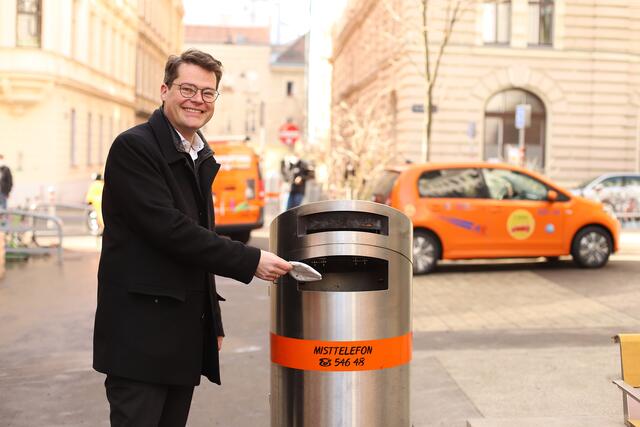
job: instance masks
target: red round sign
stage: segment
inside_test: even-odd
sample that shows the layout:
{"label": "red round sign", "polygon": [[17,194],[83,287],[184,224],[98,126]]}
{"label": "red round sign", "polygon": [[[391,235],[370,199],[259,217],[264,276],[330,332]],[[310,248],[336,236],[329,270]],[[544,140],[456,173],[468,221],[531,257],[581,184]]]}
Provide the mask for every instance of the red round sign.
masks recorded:
{"label": "red round sign", "polygon": [[282,143],[289,146],[293,146],[299,139],[301,135],[300,129],[296,125],[292,123],[285,123],[280,127],[279,132],[279,138]]}

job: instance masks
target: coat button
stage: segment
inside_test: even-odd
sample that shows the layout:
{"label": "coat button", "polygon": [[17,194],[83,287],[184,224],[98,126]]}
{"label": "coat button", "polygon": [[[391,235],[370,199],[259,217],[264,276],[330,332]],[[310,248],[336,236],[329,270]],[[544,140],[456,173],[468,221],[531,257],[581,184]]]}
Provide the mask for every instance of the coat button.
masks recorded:
{"label": "coat button", "polygon": [[155,303],[158,303],[159,301],[158,297],[157,299],[156,297],[154,300]]}

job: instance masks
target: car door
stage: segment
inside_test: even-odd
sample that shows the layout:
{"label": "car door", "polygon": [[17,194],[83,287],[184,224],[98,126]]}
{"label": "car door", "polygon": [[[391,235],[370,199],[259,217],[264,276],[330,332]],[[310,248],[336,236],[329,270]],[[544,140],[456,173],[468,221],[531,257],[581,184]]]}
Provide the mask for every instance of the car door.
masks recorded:
{"label": "car door", "polygon": [[528,256],[550,256],[562,253],[565,221],[565,214],[564,204],[569,199],[561,194],[556,202],[547,200],[548,192],[552,189],[548,185],[525,173],[505,168],[493,168],[489,167],[481,169],[488,191],[491,202],[487,210],[492,219],[490,227],[487,232],[491,237],[497,256],[513,257]]}
{"label": "car door", "polygon": [[624,182],[624,201],[625,213],[624,218],[630,220],[637,220],[640,216],[640,175],[626,175]]}
{"label": "car door", "polygon": [[468,256],[470,252],[474,251],[486,241],[486,225],[482,222],[486,195],[486,191],[483,181],[477,168],[454,167],[434,169],[425,171],[419,176],[417,185],[419,197],[416,208],[418,212],[428,212],[427,220],[429,227],[435,231],[441,239],[443,244],[443,257],[448,258],[459,258]]}

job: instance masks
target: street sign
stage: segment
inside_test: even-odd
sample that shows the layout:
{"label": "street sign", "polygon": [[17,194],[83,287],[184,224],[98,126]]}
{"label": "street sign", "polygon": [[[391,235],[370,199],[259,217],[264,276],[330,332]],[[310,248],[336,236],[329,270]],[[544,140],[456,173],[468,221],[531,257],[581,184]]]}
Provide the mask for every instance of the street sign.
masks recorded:
{"label": "street sign", "polygon": [[288,146],[293,146],[299,139],[301,135],[300,129],[296,125],[292,123],[285,123],[280,127],[279,132],[279,138],[282,143]]}
{"label": "street sign", "polygon": [[467,125],[467,137],[471,140],[473,140],[475,138],[476,134],[476,123],[472,121],[469,121]]}
{"label": "street sign", "polygon": [[[411,109],[412,112],[417,113],[424,113],[425,109],[424,108],[424,104],[412,104]],[[432,105],[431,108],[432,113],[436,113],[438,110],[438,109],[437,105]]]}
{"label": "street sign", "polygon": [[523,129],[529,127],[531,122],[531,105],[527,104],[520,104],[516,106],[515,115],[515,127],[518,129]]}

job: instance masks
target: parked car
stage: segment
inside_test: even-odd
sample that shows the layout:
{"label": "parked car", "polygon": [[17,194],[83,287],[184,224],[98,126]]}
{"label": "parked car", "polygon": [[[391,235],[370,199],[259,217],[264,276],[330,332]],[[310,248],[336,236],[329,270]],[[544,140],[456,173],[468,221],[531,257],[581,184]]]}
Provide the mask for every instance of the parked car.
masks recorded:
{"label": "parked car", "polygon": [[640,173],[607,173],[588,180],[579,185],[571,190],[574,194],[602,202],[606,209],[614,214],[621,220],[634,220],[640,218]]}
{"label": "parked car", "polygon": [[372,180],[364,198],[389,205],[402,211],[410,217],[413,223],[413,269],[416,274],[432,272],[439,259],[509,258],[518,257],[547,257],[551,259],[570,254],[580,267],[595,268],[605,266],[611,253],[617,251],[620,223],[605,211],[602,204],[573,194],[532,171],[506,164],[480,162],[476,163],[434,163],[406,165],[388,169]]}

